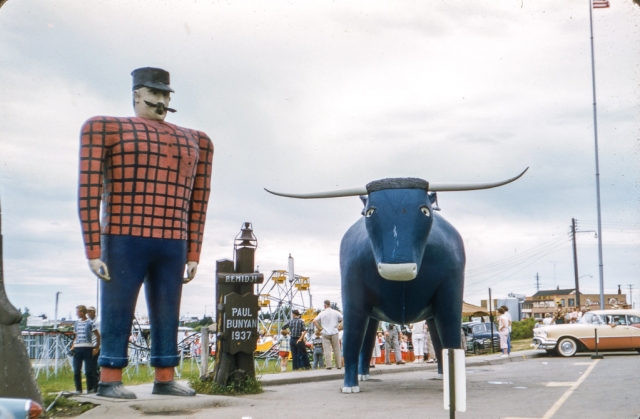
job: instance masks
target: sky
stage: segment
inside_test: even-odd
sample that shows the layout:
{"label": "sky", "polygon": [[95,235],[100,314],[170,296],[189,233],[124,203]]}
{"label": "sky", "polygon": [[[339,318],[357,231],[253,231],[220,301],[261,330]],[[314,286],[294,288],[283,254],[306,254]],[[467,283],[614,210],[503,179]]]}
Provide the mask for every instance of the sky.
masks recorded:
{"label": "sky", "polygon": [[[244,222],[251,222],[258,241],[256,263],[267,278],[274,269],[287,269],[288,254],[295,258],[295,273],[310,278],[314,307],[327,298],[340,304],[339,243],[345,231],[359,219],[362,204],[357,197],[316,200],[296,200],[269,195],[263,188],[286,192],[312,192],[355,187],[386,177],[419,177],[432,182],[481,182],[507,179],[530,167],[520,181],[492,190],[439,193],[440,214],[457,227],[465,242],[467,261],[464,301],[478,305],[483,298],[505,298],[510,293],[532,295],[537,289],[574,288],[573,259],[569,229],[572,217],[578,220],[577,248],[581,292],[599,293],[594,126],[588,1],[518,0],[430,1],[153,1],[9,0],[0,10],[0,192],[4,246],[5,287],[13,306],[53,317],[56,292],[60,292],[58,317],[69,317],[77,304],[95,305],[97,284],[85,259],[76,207],[79,134],[81,123],[95,115],[131,116],[131,70],[150,65],[171,72],[172,106],[179,110],[166,121],[208,133],[215,146],[212,189],[201,261],[196,278],[183,289],[182,314],[200,316],[215,309],[215,261],[233,257],[233,240]],[[611,0],[611,7],[593,12],[605,294],[633,289],[632,301],[640,302],[640,26],[640,7],[629,0]],[[138,316],[147,312],[142,295],[137,306]]]}

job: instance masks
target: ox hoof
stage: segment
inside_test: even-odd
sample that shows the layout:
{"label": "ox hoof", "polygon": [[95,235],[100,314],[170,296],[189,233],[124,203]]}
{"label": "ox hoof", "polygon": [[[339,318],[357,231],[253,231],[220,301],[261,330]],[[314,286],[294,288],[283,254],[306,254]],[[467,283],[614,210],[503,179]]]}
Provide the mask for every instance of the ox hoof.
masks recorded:
{"label": "ox hoof", "polygon": [[343,387],[342,392],[343,393],[359,393],[360,391],[359,386],[354,386],[352,387]]}
{"label": "ox hoof", "polygon": [[359,375],[359,381],[365,381],[370,380],[370,374],[367,374],[363,375]]}
{"label": "ox hoof", "polygon": [[437,380],[442,380],[443,378],[443,374],[438,373],[436,377]]}

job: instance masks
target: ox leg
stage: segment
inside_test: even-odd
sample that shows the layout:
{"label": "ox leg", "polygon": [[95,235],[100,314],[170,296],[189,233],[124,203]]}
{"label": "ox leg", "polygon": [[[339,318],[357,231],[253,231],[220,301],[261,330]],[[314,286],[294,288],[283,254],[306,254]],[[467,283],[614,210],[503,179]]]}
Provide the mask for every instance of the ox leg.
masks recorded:
{"label": "ox leg", "polygon": [[430,355],[436,358],[437,364],[438,378],[441,379],[443,371],[442,362],[442,351],[443,347],[434,318],[427,319],[428,328],[428,332],[430,336],[433,348],[435,353]]}
{"label": "ox leg", "polygon": [[[435,347],[436,339],[434,335],[438,335],[438,340],[440,344],[438,351],[438,374],[441,376],[443,370],[442,365],[442,348],[459,349],[461,346],[461,336],[462,288],[454,285],[459,281],[453,281],[448,288],[439,291],[435,297],[434,310],[434,315],[435,329],[436,333],[432,335]],[[430,330],[432,326],[430,322],[429,326]]]}
{"label": "ox leg", "polygon": [[348,310],[345,304],[345,312],[343,320],[344,329],[343,340],[344,371],[344,385],[342,391],[344,393],[356,393],[360,391],[358,384],[358,360],[369,318],[357,310]]}
{"label": "ox leg", "polygon": [[377,342],[376,337],[379,321],[371,318],[369,320],[364,337],[364,339],[360,353],[359,360],[359,366],[358,368],[360,381],[367,381],[370,377],[370,363],[374,346]]}

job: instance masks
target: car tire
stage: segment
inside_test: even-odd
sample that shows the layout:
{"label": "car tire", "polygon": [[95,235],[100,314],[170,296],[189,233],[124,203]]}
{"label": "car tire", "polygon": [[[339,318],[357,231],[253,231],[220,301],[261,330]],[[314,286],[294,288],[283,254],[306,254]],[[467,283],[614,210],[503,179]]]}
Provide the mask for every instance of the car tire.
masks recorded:
{"label": "car tire", "polygon": [[568,337],[566,337],[559,340],[556,348],[557,352],[560,356],[569,357],[573,356],[577,353],[578,349],[578,345],[576,341]]}
{"label": "car tire", "polygon": [[475,343],[473,347],[473,352],[475,355],[479,355],[480,353],[480,351],[477,345]]}

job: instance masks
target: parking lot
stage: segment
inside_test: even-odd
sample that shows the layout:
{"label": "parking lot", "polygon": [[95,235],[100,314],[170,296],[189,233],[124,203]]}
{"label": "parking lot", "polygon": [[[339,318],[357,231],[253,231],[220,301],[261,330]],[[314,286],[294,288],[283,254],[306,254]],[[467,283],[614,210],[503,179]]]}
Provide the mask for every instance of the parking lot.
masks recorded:
{"label": "parking lot", "polygon": [[[550,357],[527,358],[519,362],[497,362],[496,355],[487,356],[488,364],[467,367],[467,412],[455,414],[457,418],[474,419],[503,418],[549,419],[553,418],[636,419],[640,418],[640,399],[638,395],[640,354],[626,353],[606,354],[603,360],[592,360],[589,354],[570,358]],[[449,418],[449,412],[443,409],[443,382],[435,379],[437,371],[430,366],[409,372],[401,372],[404,367],[394,365],[385,370],[384,374],[375,375],[373,380],[361,383],[359,394],[341,394],[341,379],[324,381],[265,386],[265,392],[259,395],[230,398],[217,397],[216,407],[202,408],[205,396],[198,396],[200,407],[190,408],[185,404],[171,412],[166,410],[159,416],[139,405],[118,413],[118,417],[166,417],[167,413],[175,417],[194,418],[279,418],[283,415],[308,419],[329,417],[366,419],[377,418]],[[95,416],[99,409],[82,416]],[[308,373],[321,374],[326,371],[316,371]]]}

